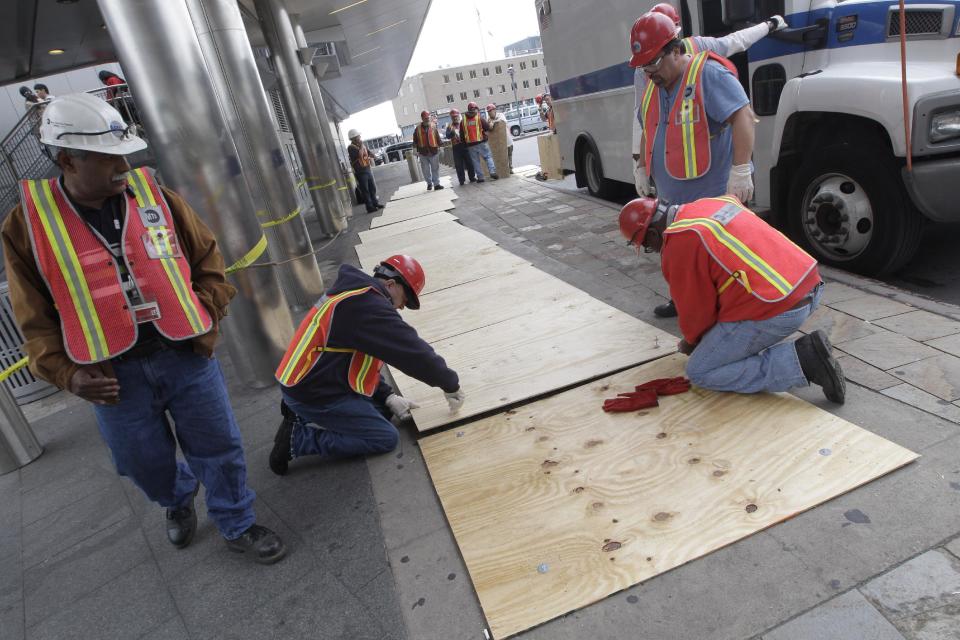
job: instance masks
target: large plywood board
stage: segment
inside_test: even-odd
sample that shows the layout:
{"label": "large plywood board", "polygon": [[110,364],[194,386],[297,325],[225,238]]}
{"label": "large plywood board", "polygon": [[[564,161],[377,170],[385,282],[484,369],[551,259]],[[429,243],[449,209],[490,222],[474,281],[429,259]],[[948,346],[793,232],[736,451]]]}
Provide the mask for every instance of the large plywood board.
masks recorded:
{"label": "large plywood board", "polygon": [[[421,295],[427,294],[461,284],[502,274],[528,262],[494,245],[471,251],[466,251],[449,245],[438,247],[436,251],[416,256],[426,273],[426,283]],[[382,257],[371,257],[365,259],[361,257],[360,262],[363,269],[369,271],[374,268]]]}
{"label": "large plywood board", "polygon": [[[660,330],[593,298],[585,297],[564,305],[552,304],[505,321],[435,342],[434,348],[460,376],[460,384],[466,395],[466,402],[456,414],[451,414],[442,393],[393,369],[394,379],[403,395],[416,401],[420,406],[412,412],[417,427],[420,432],[443,426],[451,422],[484,413],[663,356],[675,351],[676,339]],[[510,286],[500,278],[502,286]]]}
{"label": "large plywood board", "polygon": [[530,313],[547,306],[553,306],[559,314],[570,305],[579,303],[588,298],[588,294],[530,265],[524,265],[492,278],[484,278],[432,293],[421,298],[421,310],[405,310],[401,312],[406,322],[415,328],[424,340],[431,343]]}
{"label": "large plywood board", "polygon": [[393,195],[389,202],[393,204],[398,204],[405,201],[428,201],[436,199],[447,199],[454,200],[459,198],[458,194],[449,186],[439,191],[435,190],[427,191],[423,185],[425,183],[420,183],[416,185],[418,190],[405,193],[398,193]]}
{"label": "large plywood board", "polygon": [[409,231],[426,227],[441,223],[456,221],[459,217],[445,211],[435,213],[365,231],[359,232],[358,236],[361,242],[365,243],[385,237],[391,236]]}
{"label": "large plywood board", "polygon": [[387,206],[382,216],[372,219],[370,226],[371,229],[380,227],[443,211],[449,211],[456,206],[449,200],[435,200],[435,201],[424,203],[415,202],[411,203],[403,202],[394,208],[394,205]]}
{"label": "large plywood board", "polygon": [[504,638],[584,606],[723,547],[868,482],[916,459],[918,455],[788,394],[741,395],[700,390],[661,399],[659,408],[634,413],[606,414],[601,409],[602,401],[649,379],[682,375],[685,356],[674,355],[493,417],[420,440],[420,447],[495,639]]}
{"label": "large plywood board", "polygon": [[495,245],[497,243],[481,233],[454,222],[441,224],[414,230],[355,246],[358,257],[362,259],[402,253],[418,258],[422,255],[439,251],[445,251],[452,247],[464,251],[471,251]]}
{"label": "large plywood board", "polygon": [[[426,190],[426,181],[418,181],[418,182],[400,186],[391,197],[391,200],[413,197],[427,193],[432,193]],[[444,191],[452,186],[452,181],[450,176],[441,176],[440,180],[440,184],[445,187]]]}

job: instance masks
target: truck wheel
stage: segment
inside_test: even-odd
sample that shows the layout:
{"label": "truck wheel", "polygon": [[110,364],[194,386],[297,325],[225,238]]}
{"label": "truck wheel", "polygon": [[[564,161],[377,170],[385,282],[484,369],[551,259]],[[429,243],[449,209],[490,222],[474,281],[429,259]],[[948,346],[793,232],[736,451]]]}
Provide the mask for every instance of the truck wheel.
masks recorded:
{"label": "truck wheel", "polygon": [[854,148],[848,145],[837,145],[806,151],[806,159],[798,168],[790,189],[788,208],[788,229],[792,238],[820,262],[850,271],[873,276],[891,273],[904,266],[916,253],[924,221],[914,207],[903,187],[898,164],[885,146],[867,143]]}
{"label": "truck wheel", "polygon": [[582,159],[579,165],[583,169],[586,180],[585,181],[589,192],[592,196],[604,199],[612,199],[616,194],[613,182],[605,178],[603,172],[599,154],[592,144],[588,144],[584,150]]}
{"label": "truck wheel", "polygon": [[510,130],[510,132],[513,137],[518,137],[521,133],[521,128],[517,125],[513,125]]}

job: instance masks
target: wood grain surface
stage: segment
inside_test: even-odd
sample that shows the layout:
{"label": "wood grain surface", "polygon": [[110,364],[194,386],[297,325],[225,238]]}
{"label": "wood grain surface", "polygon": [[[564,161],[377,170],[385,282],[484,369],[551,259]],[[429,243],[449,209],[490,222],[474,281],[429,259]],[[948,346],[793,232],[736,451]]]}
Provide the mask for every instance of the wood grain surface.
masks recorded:
{"label": "wood grain surface", "polygon": [[448,222],[422,228],[356,245],[355,250],[360,259],[403,253],[417,258],[421,255],[446,251],[451,248],[461,251],[472,251],[491,246],[495,246],[496,242],[479,232],[455,222]]}
{"label": "wood grain surface", "polygon": [[423,201],[414,198],[396,203],[391,203],[383,210],[382,215],[371,220],[370,228],[372,229],[439,212],[452,210],[456,207],[451,200],[446,198],[440,198]]}
{"label": "wood grain surface", "polygon": [[446,211],[439,212],[395,223],[377,228],[359,232],[358,236],[363,243],[409,231],[426,227],[441,223],[455,221],[458,217]]}
{"label": "wood grain surface", "polygon": [[681,395],[661,398],[658,409],[610,415],[601,411],[602,400],[653,378],[682,375],[686,357],[676,354],[522,407],[420,440],[420,447],[495,638],[505,638],[655,576],[789,518],[915,460],[918,455],[790,395],[717,393],[696,389]]}
{"label": "wood grain surface", "polygon": [[[418,181],[418,182],[400,186],[391,197],[391,201],[433,193],[433,191],[427,191],[425,181]],[[441,176],[440,183],[445,187],[444,191],[452,186],[452,181],[450,176]]]}

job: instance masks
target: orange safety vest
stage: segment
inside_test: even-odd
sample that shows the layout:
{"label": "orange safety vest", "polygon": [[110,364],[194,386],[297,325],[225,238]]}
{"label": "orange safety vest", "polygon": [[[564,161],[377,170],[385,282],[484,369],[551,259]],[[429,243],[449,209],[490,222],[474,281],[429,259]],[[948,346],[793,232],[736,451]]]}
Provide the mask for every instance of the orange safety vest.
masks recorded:
{"label": "orange safety vest", "polygon": [[[130,171],[129,188],[125,193],[125,212],[121,243],[123,266],[68,201],[58,179],[21,181],[21,196],[36,262],[48,286],[59,315],[66,354],[77,364],[101,362],[122,354],[137,342],[138,309],[142,315],[139,322],[152,322],[160,334],[171,340],[185,340],[208,333],[213,325],[211,317],[192,289],[190,264],[180,251],[173,219],[168,205],[152,175],[143,169]],[[124,291],[120,270],[125,266],[146,304],[134,309]]]}
{"label": "orange safety vest", "polygon": [[372,160],[367,148],[364,144],[360,144],[358,148],[359,156],[357,162],[361,167],[370,167],[372,164]]}
{"label": "orange safety vest", "polygon": [[466,143],[472,143],[481,142],[485,139],[482,125],[482,121],[479,114],[471,118],[468,114],[461,117],[461,129],[460,133],[462,141]]}
{"label": "orange safety vest", "polygon": [[[422,125],[418,125],[414,131],[413,138],[414,145],[418,147],[439,148],[439,137],[435,128],[433,125],[429,125],[427,135],[424,134]],[[426,142],[424,142],[424,138],[426,138]]]}
{"label": "orange safety vest", "polygon": [[749,293],[764,302],[778,302],[788,297],[817,265],[816,260],[745,207],[733,195],[715,198],[704,198],[680,207],[673,222],[665,231],[666,236],[687,232],[695,232],[711,256],[730,276],[717,290],[721,294],[734,282],[738,282]]}
{"label": "orange safety vest", "polygon": [[694,55],[699,54],[701,50],[696,41],[694,37],[683,38],[681,42],[684,48],[686,54]]}
{"label": "orange safety vest", "polygon": [[382,361],[354,349],[342,348],[332,348],[327,345],[336,306],[344,300],[376,289],[369,287],[342,292],[331,296],[325,295],[321,297],[300,324],[275,373],[276,380],[286,387],[291,387],[299,383],[317,363],[324,352],[352,353],[348,374],[348,384],[356,393],[371,397],[379,384]]}
{"label": "orange safety vest", "polygon": [[[668,174],[676,180],[686,180],[698,178],[707,173],[711,163],[710,134],[708,120],[703,99],[702,75],[703,69],[709,59],[717,60],[736,75],[736,70],[730,61],[712,52],[704,51],[692,57],[683,75],[681,86],[667,120],[667,127],[665,139],[665,167]],[[641,120],[643,127],[646,167],[652,167],[651,160],[658,127],[660,123],[660,89],[652,82],[648,81],[641,103]]]}

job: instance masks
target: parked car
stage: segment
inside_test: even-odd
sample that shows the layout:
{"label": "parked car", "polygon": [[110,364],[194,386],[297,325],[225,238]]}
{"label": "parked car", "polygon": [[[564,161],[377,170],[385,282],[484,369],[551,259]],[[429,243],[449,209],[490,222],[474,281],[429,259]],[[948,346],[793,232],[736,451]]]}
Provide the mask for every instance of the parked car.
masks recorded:
{"label": "parked car", "polygon": [[378,149],[373,153],[374,157],[374,161],[377,166],[382,164],[385,162],[384,149]]}
{"label": "parked car", "polygon": [[413,147],[412,141],[406,141],[391,145],[386,147],[382,152],[386,162],[399,161],[403,159],[405,151]]}
{"label": "parked car", "polygon": [[519,108],[506,111],[505,114],[510,134],[515,137],[528,132],[544,130],[548,129],[548,123],[540,119],[538,108],[536,105],[527,105]]}

